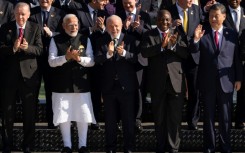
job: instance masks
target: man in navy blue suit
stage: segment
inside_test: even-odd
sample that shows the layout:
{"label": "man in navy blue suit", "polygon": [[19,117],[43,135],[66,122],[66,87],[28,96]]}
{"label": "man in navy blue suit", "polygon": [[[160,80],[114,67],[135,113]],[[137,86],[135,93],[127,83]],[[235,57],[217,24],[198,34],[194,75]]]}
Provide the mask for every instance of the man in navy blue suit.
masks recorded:
{"label": "man in navy blue suit", "polygon": [[239,58],[238,47],[238,38],[236,32],[223,26],[223,23],[226,17],[226,10],[223,4],[216,4],[211,6],[209,14],[209,22],[212,27],[206,30],[207,31],[202,30],[202,26],[200,24],[195,30],[194,38],[191,42],[190,46],[192,52],[200,52],[200,57],[197,82],[203,97],[204,109],[204,128],[203,126],[204,134],[204,153],[215,153],[215,130],[214,119],[217,105],[219,112],[219,136],[221,149],[221,153],[231,153],[230,131],[231,125],[231,110],[233,93],[234,89],[237,91],[241,88],[242,72],[242,64]]}
{"label": "man in navy blue suit", "polygon": [[[202,24],[204,20],[203,12],[202,11],[200,7],[194,4],[193,4],[191,0],[179,0],[168,9],[170,12],[172,16],[173,21],[173,25],[177,27],[178,33],[182,38],[185,42],[187,44],[190,39],[193,38],[194,32],[198,24]],[[188,90],[188,94],[186,97],[188,101],[187,104],[187,117],[188,129],[191,130],[197,130],[198,128],[197,124],[199,120],[200,114],[200,108],[199,91],[196,86],[196,82],[197,74],[199,59],[199,54],[197,53],[195,54],[191,54],[187,59],[184,64],[184,71],[185,71]],[[185,22],[183,21],[186,21],[186,25],[184,24]],[[186,19],[185,16],[185,11],[186,13]]]}
{"label": "man in navy blue suit", "polygon": [[[239,40],[241,37],[242,33],[244,33],[245,25],[245,9],[240,5],[242,0],[227,0],[228,6],[225,8],[227,8],[226,19],[223,24],[227,27],[232,29],[237,32]],[[245,111],[244,113],[245,105],[245,99],[243,98],[244,92],[244,84],[243,83],[241,88],[237,94],[237,102],[235,112],[235,121],[234,119],[236,129],[245,129],[243,122],[245,122]],[[241,42],[240,40],[240,48],[244,47],[243,46],[242,44],[243,38]],[[245,67],[245,66],[243,63],[243,72]],[[245,79],[244,77],[243,80]]]}

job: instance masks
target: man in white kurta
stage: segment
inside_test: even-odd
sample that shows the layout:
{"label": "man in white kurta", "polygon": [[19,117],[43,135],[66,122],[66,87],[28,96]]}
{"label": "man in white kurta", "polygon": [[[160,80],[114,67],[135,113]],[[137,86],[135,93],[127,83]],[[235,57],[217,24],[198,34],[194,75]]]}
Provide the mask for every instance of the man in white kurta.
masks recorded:
{"label": "man in white kurta", "polygon": [[77,17],[73,14],[69,14],[64,17],[62,26],[63,26],[65,32],[58,35],[52,38],[50,45],[49,52],[49,64],[52,68],[52,96],[54,117],[53,122],[55,126],[59,125],[60,127],[63,140],[64,144],[64,148],[62,149],[62,153],[71,153],[72,149],[71,148],[71,130],[70,132],[71,121],[76,121],[78,130],[79,139],[78,152],[80,153],[84,153],[88,152],[86,146],[87,133],[88,127],[88,123],[95,123],[91,100],[89,81],[88,67],[92,67],[94,64],[92,47],[89,38],[78,33],[79,26]]}

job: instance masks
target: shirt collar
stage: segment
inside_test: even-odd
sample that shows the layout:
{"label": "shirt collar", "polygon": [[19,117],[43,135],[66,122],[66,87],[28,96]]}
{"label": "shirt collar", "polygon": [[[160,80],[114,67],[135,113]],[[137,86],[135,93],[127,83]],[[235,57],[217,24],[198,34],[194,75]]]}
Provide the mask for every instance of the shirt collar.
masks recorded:
{"label": "shirt collar", "polygon": [[158,28],[157,28],[160,34],[164,33],[168,33],[169,31],[169,29],[165,31],[162,31]]}
{"label": "shirt collar", "polygon": [[[116,39],[118,39],[119,40],[121,33],[119,33],[116,37]],[[111,36],[112,41],[114,38],[115,40],[115,38]]]}
{"label": "shirt collar", "polygon": [[[223,25],[218,31],[218,32],[221,36],[223,33]],[[216,30],[215,31],[212,27],[212,32],[213,34]]]}
{"label": "shirt collar", "polygon": [[[183,12],[183,8],[178,5],[178,2],[176,2],[176,6],[179,13]],[[186,10],[188,13],[188,8]]]}
{"label": "shirt collar", "polygon": [[229,6],[228,5],[230,12],[237,11],[235,12],[240,12],[241,8],[239,5],[236,9],[234,9]]}
{"label": "shirt collar", "polygon": [[94,13],[92,12],[96,9],[93,9],[89,4],[87,5],[90,13]]}
{"label": "shirt collar", "polygon": [[46,10],[41,8],[41,11],[45,11],[50,12],[51,6]]}
{"label": "shirt collar", "polygon": [[131,12],[127,12],[126,10],[126,14],[129,15],[131,13],[135,15],[136,15],[136,11],[137,11],[135,7],[134,10]]}
{"label": "shirt collar", "polygon": [[17,29],[21,28],[25,29],[26,23],[21,27],[21,25],[20,27],[16,21],[16,25]]}

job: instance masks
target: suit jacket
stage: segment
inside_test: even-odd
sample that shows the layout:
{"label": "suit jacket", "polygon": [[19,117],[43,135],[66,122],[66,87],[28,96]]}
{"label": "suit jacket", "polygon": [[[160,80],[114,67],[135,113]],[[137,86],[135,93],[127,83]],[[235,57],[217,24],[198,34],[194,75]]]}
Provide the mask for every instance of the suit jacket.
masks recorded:
{"label": "suit jacket", "polygon": [[207,30],[203,37],[202,37],[198,43],[194,43],[194,40],[192,40],[190,45],[191,49],[190,51],[195,52],[200,52],[200,60],[198,72],[198,83],[199,87],[202,92],[207,92],[212,91],[216,89],[216,81],[218,76],[222,89],[225,93],[229,93],[233,92],[234,86],[234,81],[242,81],[242,66],[238,51],[238,39],[235,31],[228,28],[224,27],[223,32],[222,42],[219,48],[220,51],[218,52],[215,44],[211,28]]}
{"label": "suit jacket", "polygon": [[[25,83],[31,86],[33,86],[37,85],[38,81],[38,69],[36,57],[42,55],[41,27],[38,25],[34,23],[26,21],[26,26],[24,32],[24,37],[28,43],[28,47],[27,51],[22,51],[14,53],[13,50],[13,46],[15,41],[18,37],[17,34],[17,30],[16,23],[17,22],[13,21],[3,25],[0,29],[1,36],[0,39],[0,56],[1,56],[5,59],[4,62],[3,68],[4,74],[3,72],[3,76],[7,83],[8,81],[6,80],[14,80],[19,79],[18,75],[21,75]],[[12,76],[14,77],[9,77]]]}
{"label": "suit jacket", "polygon": [[235,24],[233,21],[231,13],[229,8],[227,6],[226,11],[226,18],[224,22],[224,26],[225,26],[234,30],[238,33],[238,37],[239,35],[240,37],[243,30],[244,28],[245,30],[245,16],[244,11],[245,11],[243,7],[241,7],[241,16],[239,28],[239,31],[237,31]]}
{"label": "suit jacket", "polygon": [[148,58],[149,82],[149,87],[151,92],[159,93],[160,94],[162,90],[166,88],[166,81],[168,76],[169,76],[173,87],[176,93],[181,93],[185,87],[182,65],[182,61],[188,57],[189,53],[187,48],[187,44],[185,44],[185,42],[181,40],[181,36],[178,36],[178,38],[176,46],[173,50],[170,50],[170,46],[166,47],[162,52],[161,50],[162,40],[160,36],[160,34],[157,28],[154,29],[149,31],[144,34],[143,39],[141,43],[141,52],[143,56],[143,57]]}
{"label": "suit jacket", "polygon": [[[151,29],[151,22],[149,14],[143,11],[138,11],[137,9],[136,14],[136,18],[139,14],[140,16],[140,25],[136,30],[132,28],[132,27],[126,30],[127,29],[123,28],[123,32],[131,35],[135,36],[137,40],[141,40],[143,33]],[[125,10],[122,11],[117,14],[120,18],[121,16],[122,21],[125,21],[127,17]]]}
{"label": "suit jacket", "polygon": [[[89,36],[90,34],[89,27],[90,27],[94,26],[94,24],[92,19],[87,5],[83,5],[85,6],[83,7],[82,8],[77,10],[76,13],[77,16],[80,24],[80,31],[81,33],[86,35]],[[102,10],[98,10],[97,15],[97,17],[108,17],[108,13],[107,15],[106,11]],[[99,30],[98,32],[100,32]]]}
{"label": "suit jacket", "polygon": [[[85,6],[75,12],[78,18],[80,24],[80,28],[79,32],[89,37],[90,38],[93,50],[95,50],[96,46],[96,42],[94,41],[98,40],[98,38],[102,37],[103,33],[99,30],[95,31],[91,34],[90,33],[89,27],[95,26],[92,19],[87,5],[83,5]],[[107,18],[108,16],[107,12],[104,10],[98,10],[97,15],[97,17],[103,17]]]}
{"label": "suit jacket", "polygon": [[135,91],[138,87],[136,75],[134,68],[134,63],[138,62],[137,61],[136,47],[135,42],[135,38],[129,35],[121,33],[120,37],[117,44],[121,44],[123,40],[124,42],[124,49],[126,50],[126,54],[125,57],[123,57],[115,53],[113,58],[107,59],[106,55],[108,50],[108,45],[111,40],[111,38],[109,34],[105,34],[102,38],[98,40],[96,54],[94,58],[96,63],[102,65],[102,92],[106,93],[107,92],[112,92],[113,90],[114,81],[115,77],[117,77],[123,90],[126,92],[131,92]]}
{"label": "suit jacket", "polygon": [[138,4],[141,4],[141,10],[148,13],[149,14],[151,19],[153,19],[157,17],[158,5],[158,0],[139,0]]}
{"label": "suit jacket", "polygon": [[15,20],[14,19],[13,5],[9,2],[4,0],[0,0],[0,28],[2,24]]}
{"label": "suit jacket", "polygon": [[[65,15],[65,12],[63,10],[53,7],[51,7],[48,18],[47,25],[53,33],[53,35],[57,35],[62,29],[62,20]],[[41,8],[40,6],[33,8],[29,20],[38,24],[43,27],[42,17],[42,13]],[[42,35],[44,35],[44,31],[42,29]]]}
{"label": "suit jacket", "polygon": [[[191,4],[193,5],[189,8],[188,9],[188,23],[187,34],[185,33],[183,28],[182,25],[178,26],[177,28],[178,32],[182,37],[182,39],[186,41],[187,45],[189,41],[194,36],[194,32],[197,26],[204,21],[204,17],[202,11],[200,7],[194,4]],[[180,19],[178,11],[176,4],[174,4],[169,8],[170,14],[171,12],[172,18],[173,20]],[[199,54],[192,54],[192,59],[194,60],[195,64],[198,64],[199,62]]]}
{"label": "suit jacket", "polygon": [[[65,14],[66,13],[62,10],[54,7],[51,7],[48,18],[47,22],[47,26],[49,27],[52,32],[53,36],[54,36],[61,32],[62,28],[62,20]],[[29,21],[35,22],[36,23],[43,27],[42,14],[41,7],[39,6],[32,9],[31,18],[30,16]],[[47,37],[49,36],[46,36],[45,32],[42,27],[42,41],[45,49],[45,54],[49,55],[46,53],[48,50],[49,45],[50,41],[51,38]]]}

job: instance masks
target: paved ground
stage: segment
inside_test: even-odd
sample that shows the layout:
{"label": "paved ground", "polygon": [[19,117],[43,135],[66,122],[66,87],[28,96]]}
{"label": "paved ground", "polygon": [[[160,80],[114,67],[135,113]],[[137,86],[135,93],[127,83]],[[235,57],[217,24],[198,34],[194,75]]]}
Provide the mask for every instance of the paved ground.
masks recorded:
{"label": "paved ground", "polygon": [[[34,153],[61,153],[59,152],[31,152]],[[201,152],[178,152],[181,153],[203,153]],[[136,153],[155,153],[153,152],[133,152]],[[92,153],[106,153],[104,152],[89,152]],[[232,152],[235,153],[245,153],[245,152]],[[24,153],[22,152],[11,152],[14,153]],[[122,152],[116,152],[119,153],[124,153]],[[78,152],[73,152],[76,153]],[[215,152],[218,153],[220,152]]]}

